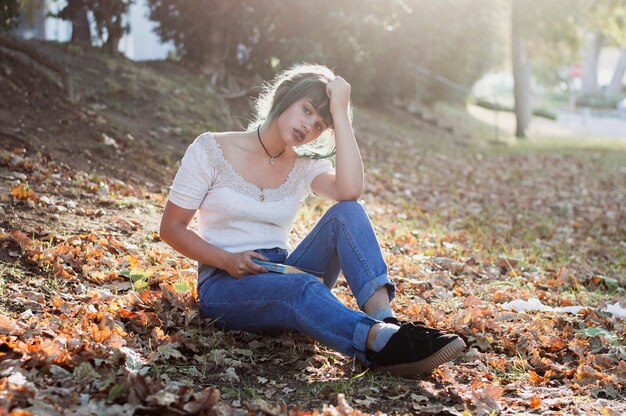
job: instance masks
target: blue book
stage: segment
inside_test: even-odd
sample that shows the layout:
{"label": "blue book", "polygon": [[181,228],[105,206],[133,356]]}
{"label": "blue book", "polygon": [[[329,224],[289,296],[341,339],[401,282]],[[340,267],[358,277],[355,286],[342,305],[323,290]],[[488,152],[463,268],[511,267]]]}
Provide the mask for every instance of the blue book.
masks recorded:
{"label": "blue book", "polygon": [[[300,269],[293,266],[283,264],[264,261],[256,258],[252,258],[253,262],[260,265],[264,267],[269,271],[282,274],[289,273],[304,273],[313,274],[313,272],[305,270]],[[323,279],[317,276],[318,280],[322,281]],[[322,274],[317,272],[314,274]]]}

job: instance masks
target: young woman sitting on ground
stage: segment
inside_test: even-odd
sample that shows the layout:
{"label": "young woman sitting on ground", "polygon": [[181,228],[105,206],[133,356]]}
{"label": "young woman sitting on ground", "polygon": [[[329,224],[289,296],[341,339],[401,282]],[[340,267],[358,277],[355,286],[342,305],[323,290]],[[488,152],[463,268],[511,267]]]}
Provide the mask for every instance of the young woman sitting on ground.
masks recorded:
{"label": "young woman sitting on ground", "polygon": [[[359,150],[351,125],[350,84],[323,65],[297,65],[279,74],[263,91],[256,103],[256,119],[246,131],[202,133],[187,149],[175,178],[161,222],[160,237],[180,253],[198,262],[198,290],[201,313],[225,328],[255,332],[279,330],[296,330],[344,354],[355,357],[367,366],[397,375],[409,375],[427,372],[459,355],[466,348],[462,338],[417,323],[403,322],[396,319],[390,305],[395,289],[371,223],[362,205],[356,202],[363,190],[364,172]],[[288,238],[299,204],[310,194],[337,201],[293,251],[289,251]],[[361,311],[348,308],[330,292],[342,271]],[[297,267],[299,271],[276,274],[257,261],[265,261]],[[188,227],[194,214],[198,216],[198,233]],[[335,167],[326,159],[335,153]]]}

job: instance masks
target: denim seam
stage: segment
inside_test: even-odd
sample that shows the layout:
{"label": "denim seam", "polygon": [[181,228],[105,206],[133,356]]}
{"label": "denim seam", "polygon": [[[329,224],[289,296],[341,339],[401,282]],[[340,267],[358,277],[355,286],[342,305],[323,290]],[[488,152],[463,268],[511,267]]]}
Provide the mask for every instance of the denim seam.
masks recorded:
{"label": "denim seam", "polygon": [[370,279],[374,277],[371,269],[369,265],[354,242],[354,238],[350,232],[349,228],[342,218],[338,217],[334,219],[336,219],[340,224],[349,241],[352,248],[354,252],[361,262],[364,268],[367,272],[370,278]]}
{"label": "denim seam", "polygon": [[[326,334],[332,338],[338,338],[336,335],[321,328],[304,317],[291,303],[277,300],[260,300],[248,301],[244,301],[221,303],[207,303],[204,305],[210,305],[214,307],[222,305],[236,305],[257,304],[259,301],[268,303],[279,304],[285,306],[298,316],[300,320],[307,323],[311,327],[322,333]],[[354,337],[357,331],[359,324],[363,323],[363,321],[367,321],[367,317],[365,317],[360,321],[358,322],[354,332],[352,335],[353,339],[351,346],[355,354],[364,351],[361,351],[354,346]],[[312,285],[321,284],[317,281],[307,283],[302,289],[302,293],[304,293],[308,286]]]}
{"label": "denim seam", "polygon": [[293,264],[296,264],[306,253],[317,236],[322,230],[325,226],[326,227],[333,218],[329,218],[320,228],[313,237],[311,234],[307,235],[307,239],[310,235],[311,236],[309,244],[303,249],[302,253],[298,258],[293,261]]}
{"label": "denim seam", "polygon": [[322,225],[313,238],[311,238],[311,243],[305,248],[302,253],[298,258],[299,259],[294,260],[294,264],[298,262],[306,253],[310,247],[312,242],[323,229],[325,227],[332,221],[337,221],[346,235],[347,238],[353,251],[361,263],[370,278],[374,278],[373,274],[369,265],[356,246],[356,245],[347,225],[340,217],[336,216],[330,218]]}
{"label": "denim seam", "polygon": [[[371,317],[367,316],[357,323],[354,334],[352,343],[352,347],[356,352],[356,357],[361,361],[367,365],[372,364],[367,358],[366,352],[366,348],[367,336],[371,328],[375,323]],[[356,341],[362,341],[362,347],[358,346]],[[356,338],[363,338],[362,340]]]}
{"label": "denim seam", "polygon": [[[266,304],[269,303],[285,305],[297,315],[299,319],[316,329],[320,332],[333,337],[334,338],[341,338],[336,336],[336,334],[324,330],[303,317],[303,315],[296,310],[293,305],[288,302],[273,300],[263,300]],[[239,302],[217,303],[205,303],[204,305],[215,307],[218,307],[222,305],[231,305],[229,306],[238,305],[242,305],[255,304],[259,301],[237,301]],[[355,351],[353,352],[360,352],[355,349],[351,342],[351,346]]]}

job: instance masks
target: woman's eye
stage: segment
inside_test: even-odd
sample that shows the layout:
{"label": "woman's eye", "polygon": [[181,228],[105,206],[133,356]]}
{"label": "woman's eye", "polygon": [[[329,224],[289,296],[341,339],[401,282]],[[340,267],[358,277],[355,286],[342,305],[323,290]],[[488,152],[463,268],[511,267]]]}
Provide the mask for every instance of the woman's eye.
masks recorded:
{"label": "woman's eye", "polygon": [[305,106],[303,108],[305,113],[308,114],[310,113],[309,109]]}

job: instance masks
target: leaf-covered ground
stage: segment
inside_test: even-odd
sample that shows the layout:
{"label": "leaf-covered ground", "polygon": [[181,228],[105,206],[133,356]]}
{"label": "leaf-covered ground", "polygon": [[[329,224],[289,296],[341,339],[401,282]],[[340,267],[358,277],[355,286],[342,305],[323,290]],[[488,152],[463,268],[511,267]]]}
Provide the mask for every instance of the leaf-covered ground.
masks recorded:
{"label": "leaf-covered ground", "polygon": [[[164,168],[205,122],[203,106],[188,122],[185,106],[206,101],[207,114],[222,114],[213,98],[202,96],[202,83],[165,80],[139,64],[104,59],[96,53],[37,43],[40,48],[73,69],[84,108],[71,107],[60,98],[58,105],[48,105],[59,89],[13,58],[1,61],[0,89],[8,101],[0,106],[0,298],[0,414],[28,415],[239,414],[510,414],[626,414],[626,340],[624,336],[626,297],[626,142],[530,140],[525,143],[489,143],[491,132],[451,109],[432,110],[453,130],[436,128],[390,107],[383,112],[360,108],[355,111],[355,127],[366,164],[367,188],[362,200],[371,216],[398,290],[394,306],[402,319],[419,320],[463,336],[470,348],[456,360],[423,377],[397,378],[371,373],[357,363],[295,333],[263,335],[220,331],[198,314],[195,289],[195,265],[170,250],[157,236],[160,214],[175,166]],[[330,204],[314,199],[301,209],[291,238],[295,244]],[[356,307],[346,285],[340,282],[333,292],[348,305]],[[136,122],[134,131],[125,130],[123,123]],[[182,71],[166,66],[172,78]],[[114,138],[115,145],[103,139],[102,132]],[[177,98],[165,102],[157,93]]]}
{"label": "leaf-covered ground", "polygon": [[[463,335],[470,348],[458,359],[423,377],[404,379],[374,374],[330,350],[294,333],[263,335],[220,331],[197,313],[194,264],[177,255],[160,242],[156,231],[165,196],[107,177],[86,173],[19,147],[1,151],[2,198],[0,308],[0,412],[16,414],[210,414],[264,414],[325,412],[329,414],[387,413],[476,414],[534,412],[543,414],[584,412],[615,415],[624,413],[626,366],[624,299],[626,252],[626,152],[618,146],[609,151],[593,148],[571,154],[477,145],[468,138],[454,142],[434,130],[423,140],[411,135],[411,123],[394,114],[379,117],[381,123],[370,123],[374,114],[364,109],[355,122],[367,164],[368,190],[363,196],[399,291],[395,304],[401,318],[419,320]],[[329,204],[312,200],[300,213],[292,237],[295,243]],[[522,312],[506,306],[509,301],[533,299],[547,310]],[[339,283],[335,294],[354,308],[347,286]]]}

